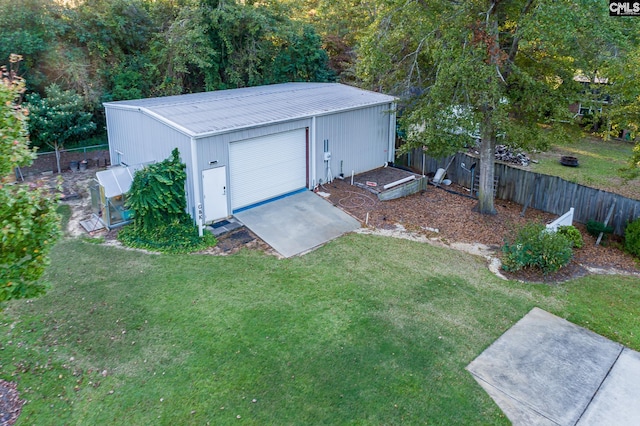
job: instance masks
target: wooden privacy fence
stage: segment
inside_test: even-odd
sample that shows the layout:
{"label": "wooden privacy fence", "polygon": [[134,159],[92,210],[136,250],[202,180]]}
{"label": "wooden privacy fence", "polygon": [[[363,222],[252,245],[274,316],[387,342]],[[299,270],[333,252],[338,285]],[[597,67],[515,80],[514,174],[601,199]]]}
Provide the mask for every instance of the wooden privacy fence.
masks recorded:
{"label": "wooden privacy fence", "polygon": [[[502,163],[495,162],[495,171],[498,182],[496,197],[547,212],[562,215],[574,206],[574,221],[585,223],[590,220],[604,222],[611,206],[615,204],[609,223],[616,235],[623,235],[627,224],[640,216],[640,201],[609,192],[592,188],[567,181],[561,178],[528,171]],[[445,168],[451,160],[445,177],[452,181],[467,188],[471,187],[472,173],[464,169],[462,163],[469,170],[474,163],[478,163],[474,173],[479,173],[479,159],[466,153],[459,153],[452,157],[436,159],[425,156],[423,166],[423,156],[417,151],[410,156],[409,166],[416,170],[423,170],[427,173],[434,173],[440,168]]]}

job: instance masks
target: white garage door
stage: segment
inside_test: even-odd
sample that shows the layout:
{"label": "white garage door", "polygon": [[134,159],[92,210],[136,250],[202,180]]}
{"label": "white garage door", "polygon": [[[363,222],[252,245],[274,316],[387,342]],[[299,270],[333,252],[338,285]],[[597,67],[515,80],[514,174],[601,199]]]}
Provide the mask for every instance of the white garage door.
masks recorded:
{"label": "white garage door", "polygon": [[306,149],[306,129],[301,129],[293,131],[285,132],[231,143],[229,149],[230,185],[232,208],[234,210],[301,189],[306,186],[307,172]]}

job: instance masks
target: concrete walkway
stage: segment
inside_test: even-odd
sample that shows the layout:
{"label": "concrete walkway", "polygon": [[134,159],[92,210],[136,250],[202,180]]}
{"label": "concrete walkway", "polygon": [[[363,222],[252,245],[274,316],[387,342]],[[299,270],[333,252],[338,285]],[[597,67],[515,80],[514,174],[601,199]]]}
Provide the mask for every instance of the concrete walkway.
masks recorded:
{"label": "concrete walkway", "polygon": [[319,246],[348,232],[354,231],[360,227],[361,223],[318,195],[310,191],[304,191],[236,213],[235,217],[284,257],[289,257],[305,253]]}
{"label": "concrete walkway", "polygon": [[640,425],[640,354],[612,341],[540,309],[534,308],[467,366],[468,370],[515,425]]}

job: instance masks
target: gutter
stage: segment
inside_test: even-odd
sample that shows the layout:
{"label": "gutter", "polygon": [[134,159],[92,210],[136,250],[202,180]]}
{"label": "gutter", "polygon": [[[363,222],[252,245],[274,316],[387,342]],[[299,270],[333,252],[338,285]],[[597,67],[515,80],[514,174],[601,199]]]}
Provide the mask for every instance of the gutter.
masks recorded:
{"label": "gutter", "polygon": [[198,228],[198,233],[199,237],[203,237],[203,204],[201,196],[200,183],[200,174],[198,169],[197,152],[197,145],[195,137],[191,137],[190,141],[191,147],[191,163],[193,183],[194,199],[196,217],[196,221]]}

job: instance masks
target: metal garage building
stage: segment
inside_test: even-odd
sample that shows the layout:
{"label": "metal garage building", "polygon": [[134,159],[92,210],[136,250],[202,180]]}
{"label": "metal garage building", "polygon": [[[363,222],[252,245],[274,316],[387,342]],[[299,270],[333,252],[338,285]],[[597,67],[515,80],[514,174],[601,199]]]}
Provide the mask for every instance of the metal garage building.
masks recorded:
{"label": "metal garage building", "polygon": [[105,103],[111,164],[131,165],[164,160],[176,146],[187,166],[187,204],[189,212],[200,226],[229,216],[238,211],[268,200],[303,189],[311,189],[342,172],[347,176],[376,168],[394,159],[395,135],[395,98],[336,83],[286,83],[273,85],[146,99]]}

